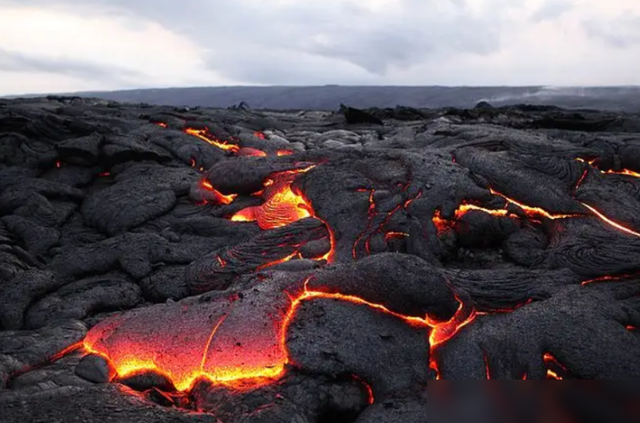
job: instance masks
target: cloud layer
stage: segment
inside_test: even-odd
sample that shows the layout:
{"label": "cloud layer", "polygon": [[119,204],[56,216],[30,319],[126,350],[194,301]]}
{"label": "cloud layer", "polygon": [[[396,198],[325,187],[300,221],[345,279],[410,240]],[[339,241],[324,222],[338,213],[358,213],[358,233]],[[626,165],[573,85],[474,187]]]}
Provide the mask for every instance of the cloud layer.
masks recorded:
{"label": "cloud layer", "polygon": [[328,84],[441,85],[607,85],[640,84],[640,4],[635,0],[520,0],[368,0],[325,0],[321,3],[292,0],[239,0],[231,1],[207,0],[0,0],[0,94],[44,91],[58,91],[165,86],[259,84],[309,85]]}

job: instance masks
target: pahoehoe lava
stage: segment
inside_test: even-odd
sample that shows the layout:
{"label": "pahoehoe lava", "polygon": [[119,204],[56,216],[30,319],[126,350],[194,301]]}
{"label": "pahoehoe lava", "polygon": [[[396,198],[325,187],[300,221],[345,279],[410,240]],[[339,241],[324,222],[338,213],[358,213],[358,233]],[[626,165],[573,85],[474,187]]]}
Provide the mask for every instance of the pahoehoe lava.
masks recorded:
{"label": "pahoehoe lava", "polygon": [[640,119],[637,115],[536,106],[430,110],[342,108],[340,112],[282,112],[180,108],[121,104],[100,100],[54,97],[0,102],[0,417],[9,421],[63,421],[72,414],[86,421],[123,421],[300,422],[427,422],[427,382],[439,379],[603,379],[640,378]]}

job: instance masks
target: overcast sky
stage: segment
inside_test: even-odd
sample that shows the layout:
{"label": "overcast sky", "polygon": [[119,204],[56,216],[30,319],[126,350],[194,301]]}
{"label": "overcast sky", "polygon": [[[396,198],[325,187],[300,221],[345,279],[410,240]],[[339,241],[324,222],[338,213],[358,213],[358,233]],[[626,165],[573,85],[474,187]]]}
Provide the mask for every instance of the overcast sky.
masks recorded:
{"label": "overcast sky", "polygon": [[60,92],[146,87],[234,85],[316,85],[321,84],[392,85],[640,85],[640,0],[75,0],[0,0],[0,94]]}

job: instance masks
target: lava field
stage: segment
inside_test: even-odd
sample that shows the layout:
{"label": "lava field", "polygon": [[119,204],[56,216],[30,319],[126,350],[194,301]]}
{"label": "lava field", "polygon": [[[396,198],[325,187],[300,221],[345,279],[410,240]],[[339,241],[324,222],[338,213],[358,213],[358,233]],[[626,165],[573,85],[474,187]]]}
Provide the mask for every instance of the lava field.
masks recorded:
{"label": "lava field", "polygon": [[360,110],[342,106],[339,112],[253,111],[242,107],[210,110],[123,104],[91,99],[53,97],[0,101],[0,421],[299,423],[426,423],[428,381],[481,379],[640,379],[640,119],[638,115],[524,105],[496,108],[484,103],[473,109],[416,110],[407,108]]}

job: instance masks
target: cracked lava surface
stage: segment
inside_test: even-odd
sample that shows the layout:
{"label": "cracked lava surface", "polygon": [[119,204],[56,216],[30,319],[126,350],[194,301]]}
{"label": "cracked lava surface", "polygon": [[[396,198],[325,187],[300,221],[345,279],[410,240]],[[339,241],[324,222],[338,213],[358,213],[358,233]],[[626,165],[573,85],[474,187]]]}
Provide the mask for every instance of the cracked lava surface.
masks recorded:
{"label": "cracked lava surface", "polygon": [[[0,116],[10,130],[3,133],[16,151],[0,167],[0,252],[3,306],[0,316],[0,381],[8,394],[0,402],[33,401],[34,386],[53,386],[53,398],[71,392],[101,401],[124,401],[133,416],[151,402],[227,422],[324,421],[330,413],[345,422],[422,421],[415,415],[426,415],[427,382],[439,379],[595,379],[640,377],[640,367],[633,358],[640,353],[640,217],[640,145],[622,136],[612,148],[585,147],[582,131],[555,139],[553,129],[535,127],[536,119],[549,118],[551,111],[503,110],[517,125],[499,127],[498,112],[461,111],[458,120],[424,112],[421,126],[387,117],[383,128],[364,112],[358,126],[339,115],[291,117],[285,126],[276,115],[259,118],[248,111],[208,110],[189,116],[162,107],[142,116],[134,106],[118,105],[121,115],[110,128],[100,124],[105,110],[80,102],[87,112],[71,126],[43,105],[52,100],[10,103],[11,114]],[[177,416],[161,407],[152,413],[159,421]]]}

